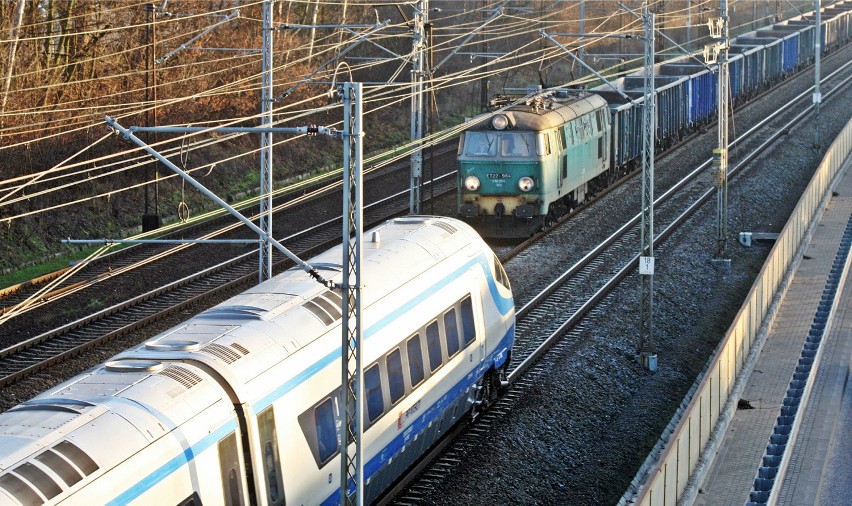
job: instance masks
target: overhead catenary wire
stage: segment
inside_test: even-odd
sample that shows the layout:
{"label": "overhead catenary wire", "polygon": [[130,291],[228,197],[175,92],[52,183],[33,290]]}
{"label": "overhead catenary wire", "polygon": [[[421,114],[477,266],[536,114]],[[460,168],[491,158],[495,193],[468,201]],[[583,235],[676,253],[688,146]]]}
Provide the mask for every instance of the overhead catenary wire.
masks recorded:
{"label": "overhead catenary wire", "polygon": [[[484,75],[493,75],[497,73],[521,67],[523,63],[519,63],[515,65],[511,65],[492,70],[487,73],[481,72],[481,68],[487,68],[487,65],[480,65],[468,68],[456,73],[436,79],[431,80],[432,89],[439,90],[452,86],[473,81],[480,78]],[[505,55],[496,61],[508,60],[517,56],[523,58],[528,56],[535,57],[528,61],[537,61],[549,58],[553,56],[553,51],[538,52],[532,51],[525,53],[521,52],[522,48],[517,48],[506,56]],[[384,107],[407,100],[410,96],[404,89],[408,84],[398,86],[395,91],[393,86],[389,86],[383,95],[386,97],[391,96],[394,92],[396,98],[388,101]],[[504,31],[500,34],[502,38],[506,38],[510,37],[515,33],[522,33],[525,23],[531,22],[525,18],[519,18],[517,24],[512,26],[518,26],[518,31]],[[253,116],[237,119],[237,121],[243,121],[250,120]],[[368,100],[382,100],[376,94],[375,98],[368,98]],[[276,114],[282,114],[283,108],[275,110]],[[309,98],[305,103],[320,97],[319,96]],[[132,185],[127,188],[134,188],[140,185]],[[98,198],[104,196],[103,194],[91,198]],[[122,156],[127,154],[127,152],[122,152]],[[295,115],[291,117],[297,117],[300,115]],[[109,191],[106,195],[113,193]],[[335,45],[329,45],[330,48]],[[365,65],[364,68],[370,68]],[[249,87],[244,89],[252,89]],[[315,110],[306,113],[314,112]],[[163,141],[166,143],[170,141]]]}

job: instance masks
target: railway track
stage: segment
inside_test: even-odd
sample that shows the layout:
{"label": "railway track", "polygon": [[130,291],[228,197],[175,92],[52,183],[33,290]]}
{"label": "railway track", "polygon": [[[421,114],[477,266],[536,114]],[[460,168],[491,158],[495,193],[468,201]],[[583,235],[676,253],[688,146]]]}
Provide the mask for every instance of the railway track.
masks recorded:
{"label": "railway track", "polygon": [[[257,278],[256,251],[250,251],[186,277],[177,280],[75,321],[0,350],[0,387],[8,385],[38,371],[175,313],[190,305],[233,288],[254,282]],[[340,242],[341,218],[338,216],[282,239],[283,245],[307,258]],[[408,189],[383,198],[365,206],[364,221],[366,226],[371,226],[408,210]],[[434,192],[437,197],[455,190],[454,172],[435,178]],[[276,251],[273,257],[275,270],[287,269],[293,263]]]}
{"label": "railway track", "polygon": [[[420,464],[401,480],[383,500],[384,504],[422,504],[427,496],[449,476],[471,450],[487,443],[485,437],[494,423],[505,418],[517,403],[522,393],[528,391],[549,367],[540,359],[551,350],[560,357],[580,351],[586,316],[605,316],[610,311],[606,297],[638,266],[639,218],[638,214],[575,263],[547,287],[525,302],[517,312],[516,341],[509,368],[509,387],[484,414],[479,415],[475,424],[463,423],[451,430]],[[657,198],[655,204],[656,242],[663,242],[714,196],[707,173],[711,161],[707,160]],[[731,143],[748,150],[748,154],[729,170],[729,183],[733,185],[751,160],[763,153],[810,113],[812,106],[801,108],[801,101],[810,102],[810,91],[806,91]],[[558,237],[561,229],[557,226],[503,256],[522,256],[532,248],[548,248],[552,244],[564,244],[568,238]],[[832,89],[823,96],[826,100],[845,89],[852,80],[852,61],[822,80],[824,85]]]}
{"label": "railway track", "polygon": [[[12,311],[20,311],[21,305],[27,303],[27,311],[37,309],[68,293],[90,287],[104,280],[194,249],[198,244],[186,244],[174,245],[149,243],[132,245],[92,259],[83,270],[75,272],[45,293],[37,294],[46,284],[65,274],[70,268],[63,269],[17,285],[0,290],[0,316]],[[208,239],[246,237],[241,223],[236,222],[223,210],[215,210],[202,214],[197,220],[181,226],[175,225],[164,228],[150,237],[160,239],[179,239],[189,237],[196,237]],[[272,211],[278,216],[298,206],[309,205],[312,201],[340,192],[340,178],[326,175],[289,186],[275,192]],[[365,180],[369,182],[381,179],[383,183],[390,176],[407,169],[406,162],[398,162],[390,165],[365,170]],[[236,208],[251,220],[259,219],[255,213],[257,198],[242,203]],[[441,159],[454,151],[455,145],[451,140],[436,146],[434,157]],[[407,185],[408,179],[407,172],[403,179]],[[29,301],[37,293],[36,301]],[[386,197],[387,192],[377,199]]]}

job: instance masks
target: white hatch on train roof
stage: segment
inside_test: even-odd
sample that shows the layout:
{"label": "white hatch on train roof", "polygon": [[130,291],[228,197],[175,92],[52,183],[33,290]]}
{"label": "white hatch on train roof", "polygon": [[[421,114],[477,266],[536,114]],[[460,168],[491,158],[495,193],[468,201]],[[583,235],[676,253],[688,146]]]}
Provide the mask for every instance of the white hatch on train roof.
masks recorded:
{"label": "white hatch on train roof", "polygon": [[80,426],[89,422],[93,419],[106,411],[104,407],[94,403],[75,399],[56,399],[42,395],[5,411],[0,419],[0,437],[9,436],[35,440],[39,440],[47,435],[56,433],[55,438],[61,437]]}
{"label": "white hatch on train roof", "polygon": [[218,320],[232,322],[256,320],[269,320],[286,311],[290,308],[303,302],[302,297],[291,293],[244,292],[229,299],[225,302],[207,310],[199,314],[197,318],[208,320]]}
{"label": "white hatch on train roof", "polygon": [[201,342],[208,342],[214,340],[237,327],[235,325],[225,324],[217,324],[209,322],[204,322],[200,323],[195,320],[190,320],[187,324],[170,329],[157,336],[149,342],[156,342],[162,340],[173,340],[188,339]]}
{"label": "white hatch on train roof", "polygon": [[0,464],[0,471],[4,471],[32,455],[49,447],[79,428],[88,424],[108,411],[102,406],[84,402],[70,403],[59,403],[39,397],[16,406],[0,415],[0,442],[4,449],[4,457]]}

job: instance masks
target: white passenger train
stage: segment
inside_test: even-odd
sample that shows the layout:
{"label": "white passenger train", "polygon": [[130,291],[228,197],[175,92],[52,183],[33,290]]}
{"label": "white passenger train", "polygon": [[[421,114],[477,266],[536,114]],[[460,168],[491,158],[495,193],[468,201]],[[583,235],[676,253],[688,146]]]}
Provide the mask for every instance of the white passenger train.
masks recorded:
{"label": "white passenger train", "polygon": [[[0,415],[0,504],[25,505],[157,504],[204,505],[268,504],[273,505],[333,504],[339,502],[340,464],[341,293],[321,286],[301,270],[290,270],[209,310],[131,350]],[[514,305],[507,276],[493,253],[470,227],[450,218],[408,217],[392,220],[365,234],[363,270],[362,360],[365,386],[363,451],[366,500],[372,501],[452,424],[470,409],[507,364],[514,338]],[[341,250],[338,246],[311,261],[334,281],[341,281]]]}

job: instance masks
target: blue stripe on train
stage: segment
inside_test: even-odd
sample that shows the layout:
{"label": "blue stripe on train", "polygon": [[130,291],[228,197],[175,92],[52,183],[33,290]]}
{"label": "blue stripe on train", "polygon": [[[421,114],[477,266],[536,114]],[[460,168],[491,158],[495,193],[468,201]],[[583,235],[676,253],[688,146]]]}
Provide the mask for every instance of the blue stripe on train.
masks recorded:
{"label": "blue stripe on train", "polygon": [[[153,472],[143,478],[109,503],[111,505],[125,504],[138,497],[184,465],[236,428],[236,421],[232,420],[190,447]],[[365,331],[365,340],[373,335],[379,330],[448,284],[476,264],[481,265],[485,273],[492,298],[501,314],[506,315],[514,308],[513,300],[500,295],[486,258],[482,254],[475,258],[405,304],[370,328]],[[266,396],[253,406],[254,412],[259,412],[328,365],[340,356],[339,350],[324,357]],[[489,366],[493,360],[499,366],[506,357],[506,350],[511,347],[514,335],[514,324],[503,338],[499,349],[501,356],[493,353],[483,364]],[[454,391],[463,383],[459,383],[450,392]],[[430,407],[426,412],[431,413],[434,407]],[[449,393],[441,399],[448,398]],[[425,412],[421,420],[426,416]]]}
{"label": "blue stripe on train", "polygon": [[232,419],[185,450],[181,453],[164,464],[108,503],[109,506],[126,504],[139,497],[146,491],[165,478],[191,461],[198,455],[236,429],[236,420]]}
{"label": "blue stripe on train", "polygon": [[[428,428],[433,421],[437,418],[472,386],[488,369],[492,363],[502,364],[500,356],[504,361],[507,357],[507,352],[513,342],[515,329],[514,324],[503,337],[497,349],[475,369],[468,372],[463,379],[449,389],[438,401],[427,408],[422,415],[409,425],[397,436],[364,465],[364,475],[365,481],[381,470],[387,461],[393,459],[399,454],[403,447]],[[340,494],[340,487],[320,504],[324,506],[339,504]],[[354,485],[350,483],[350,493],[354,492]]]}
{"label": "blue stripe on train", "polygon": [[[427,299],[475,265],[481,265],[485,273],[492,299],[502,315],[508,314],[514,307],[513,300],[500,295],[485,256],[480,255],[441,280],[425,291],[400,306],[391,313],[364,331],[364,340],[368,339],[389,324],[402,316]],[[260,412],[281,397],[292,390],[340,357],[340,351],[336,350],[328,354],[262,398],[251,407],[256,412]]]}

